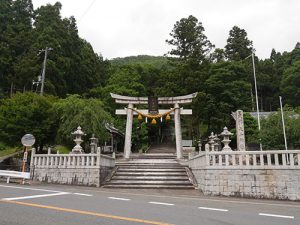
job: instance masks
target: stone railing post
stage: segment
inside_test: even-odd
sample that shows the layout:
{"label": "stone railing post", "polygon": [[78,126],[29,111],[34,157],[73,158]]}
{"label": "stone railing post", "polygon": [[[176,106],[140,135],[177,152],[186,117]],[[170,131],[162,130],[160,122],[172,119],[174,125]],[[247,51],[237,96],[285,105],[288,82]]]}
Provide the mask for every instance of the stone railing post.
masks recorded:
{"label": "stone railing post", "polygon": [[97,147],[97,155],[96,166],[100,168],[100,164],[101,152],[101,148],[99,147]]}
{"label": "stone railing post", "polygon": [[31,179],[33,177],[33,173],[35,164],[34,162],[35,158],[36,150],[35,148],[32,148],[31,152],[30,167],[30,171]]}

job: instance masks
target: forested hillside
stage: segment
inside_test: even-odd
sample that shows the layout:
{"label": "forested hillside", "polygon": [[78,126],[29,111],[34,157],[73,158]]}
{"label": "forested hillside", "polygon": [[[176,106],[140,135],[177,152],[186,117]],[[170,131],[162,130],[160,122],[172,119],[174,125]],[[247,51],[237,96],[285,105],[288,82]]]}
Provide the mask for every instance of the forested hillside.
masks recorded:
{"label": "forested hillside", "polygon": [[[90,43],[79,36],[75,17],[62,18],[61,13],[62,5],[58,2],[53,5],[46,5],[34,10],[31,0],[1,0],[0,5],[0,99],[0,144],[15,145],[19,136],[29,131],[39,137],[39,133],[44,133],[38,140],[38,144],[66,144],[71,139],[70,133],[79,123],[89,134],[96,133],[102,142],[106,140],[103,121],[114,122],[120,129],[124,129],[124,119],[115,117],[114,112],[117,106],[113,103],[109,93],[112,92],[123,95],[140,96],[173,96],[189,94],[195,92],[199,93],[192,105],[193,117],[184,119],[184,124],[187,128],[189,137],[194,139],[205,138],[211,131],[220,132],[225,125],[234,128],[230,113],[237,110],[256,111],[252,58],[251,54],[255,49],[255,44],[249,39],[245,30],[235,25],[229,32],[226,45],[221,49],[214,46],[205,34],[205,30],[201,22],[192,15],[178,20],[166,33],[171,32],[166,44],[171,46],[172,50],[163,56],[133,56],[108,60],[99,53],[95,53]],[[265,59],[254,57],[257,81],[259,105],[260,111],[276,111],[279,106],[279,96],[283,97],[284,103],[289,112],[299,112],[300,100],[300,44],[295,42],[295,48],[289,52],[277,52],[274,48],[270,53],[270,57]],[[45,96],[37,96],[31,92],[39,93],[40,87],[32,84],[41,73],[44,54],[38,52],[47,47],[54,48],[48,54],[45,85]],[[288,129],[291,139],[289,143],[292,149],[300,145],[300,122],[295,118]],[[260,134],[251,131],[258,129],[250,118],[249,132],[251,141],[256,143]],[[272,148],[281,148],[281,136],[274,142],[267,137],[264,144]],[[23,110],[11,110],[18,109],[20,104]],[[269,124],[267,129],[272,129]],[[143,132],[145,137],[148,132]],[[144,131],[148,128],[143,126]]]}

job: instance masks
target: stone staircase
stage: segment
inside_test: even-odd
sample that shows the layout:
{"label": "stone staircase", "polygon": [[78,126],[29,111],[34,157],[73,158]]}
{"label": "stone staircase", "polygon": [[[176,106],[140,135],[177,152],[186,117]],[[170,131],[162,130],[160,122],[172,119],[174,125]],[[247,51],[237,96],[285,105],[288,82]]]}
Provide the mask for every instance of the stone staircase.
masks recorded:
{"label": "stone staircase", "polygon": [[116,169],[113,175],[110,180],[108,180],[104,186],[106,188],[155,188],[178,189],[194,189],[194,185],[192,184],[192,180],[189,176],[188,168],[179,164],[176,160],[175,154],[159,154],[141,154],[133,155],[129,161],[122,160],[118,160],[116,164]]}

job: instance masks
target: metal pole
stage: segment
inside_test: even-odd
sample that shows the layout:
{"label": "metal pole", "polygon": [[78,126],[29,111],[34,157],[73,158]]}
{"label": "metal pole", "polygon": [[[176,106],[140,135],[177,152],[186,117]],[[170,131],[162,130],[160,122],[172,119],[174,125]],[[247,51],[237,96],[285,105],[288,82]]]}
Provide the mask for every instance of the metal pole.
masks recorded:
{"label": "metal pole", "polygon": [[[254,58],[254,54],[252,51],[252,61],[253,69],[254,79],[255,89],[256,103],[257,113],[258,125],[259,133],[261,129],[260,122],[259,106],[258,101],[257,86],[256,80],[255,65]],[[260,149],[262,152],[262,145],[260,141]]]}
{"label": "metal pole", "polygon": [[282,103],[282,98],[283,97],[279,96],[280,103],[281,113],[282,121],[283,129],[284,139],[286,152],[288,150],[287,147],[287,142],[286,138],[285,125],[283,112]]}

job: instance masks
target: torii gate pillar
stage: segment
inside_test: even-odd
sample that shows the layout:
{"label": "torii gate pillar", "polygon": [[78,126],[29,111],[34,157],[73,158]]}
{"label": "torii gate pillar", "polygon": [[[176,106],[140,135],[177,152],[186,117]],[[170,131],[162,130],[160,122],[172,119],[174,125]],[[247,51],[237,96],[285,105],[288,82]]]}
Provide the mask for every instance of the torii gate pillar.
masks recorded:
{"label": "torii gate pillar", "polygon": [[133,104],[131,103],[128,104],[127,113],[126,131],[125,136],[124,153],[124,157],[125,159],[129,159],[130,158],[131,150],[131,144],[132,132],[133,116],[133,112],[132,107],[133,109]]}
{"label": "torii gate pillar", "polygon": [[178,103],[175,103],[174,106],[175,110],[174,117],[175,123],[175,127],[176,145],[176,151],[177,159],[182,159],[183,155],[182,150],[182,138],[181,127],[180,112],[180,108]]}

